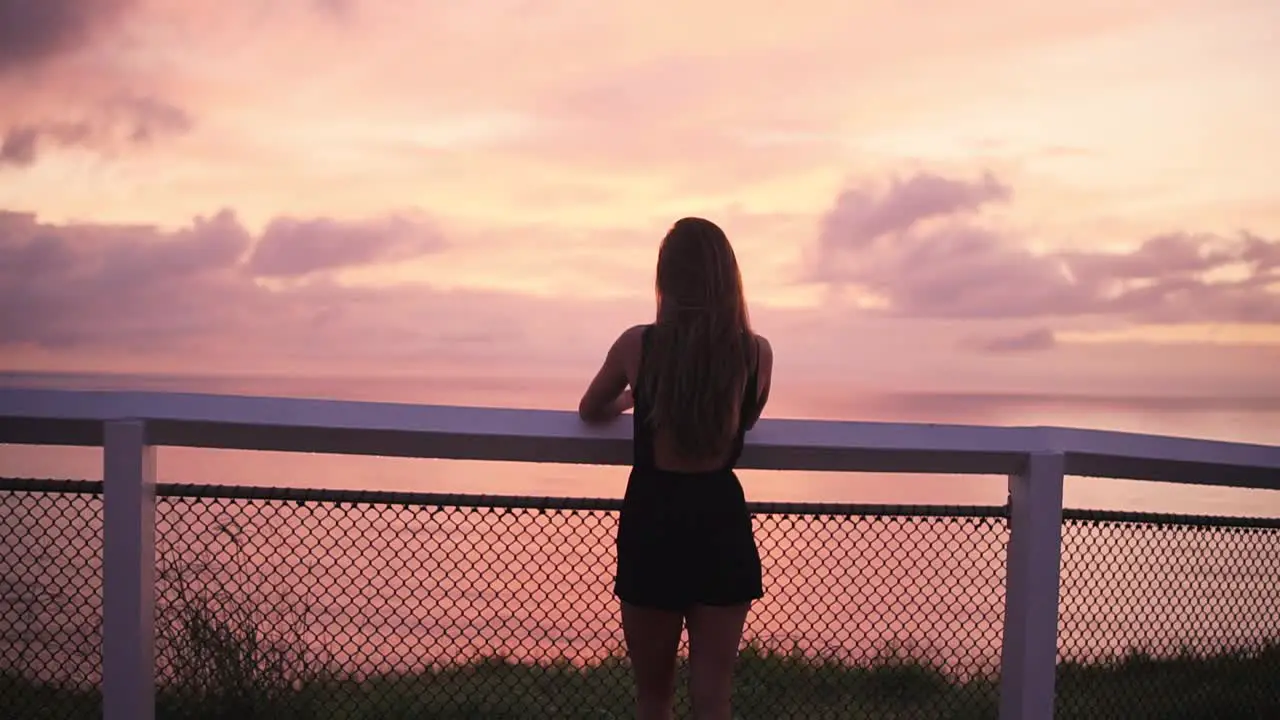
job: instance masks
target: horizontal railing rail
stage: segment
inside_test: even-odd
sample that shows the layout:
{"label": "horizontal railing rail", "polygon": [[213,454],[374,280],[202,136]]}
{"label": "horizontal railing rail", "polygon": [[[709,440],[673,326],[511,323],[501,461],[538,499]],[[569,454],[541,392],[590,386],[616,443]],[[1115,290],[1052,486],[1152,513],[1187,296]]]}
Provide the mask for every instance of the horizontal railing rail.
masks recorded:
{"label": "horizontal railing rail", "polygon": [[[399,403],[144,392],[0,389],[0,443],[98,446],[104,443],[104,423],[130,419],[147,423],[148,445],[475,460],[620,465],[631,463],[630,424],[622,421],[594,427],[581,422],[575,412],[413,405]],[[1010,475],[1024,470],[1029,453],[1062,454],[1067,475],[1280,489],[1280,448],[1265,445],[1053,427],[1001,427],[937,424],[765,419],[749,434],[740,467],[756,469]]]}
{"label": "horizontal railing rail", "polygon": [[[103,701],[106,720],[149,720],[155,712],[155,497],[218,497],[359,502],[475,503],[472,507],[545,508],[576,502],[582,510],[613,510],[616,500],[405,494],[264,488],[156,485],[154,448],[163,446],[475,460],[620,465],[631,463],[630,421],[588,426],[571,412],[177,393],[0,389],[0,443],[103,447]],[[749,434],[740,466],[753,469],[1008,475],[1008,505],[944,512],[1008,520],[999,698],[1001,719],[1053,717],[1063,519],[1096,522],[1144,522],[1144,514],[1063,510],[1063,478],[1070,475],[1280,490],[1280,446],[1053,427],[1016,427],[766,419]],[[924,515],[944,510],[875,506],[756,503],[756,511],[838,516],[844,514]],[[32,480],[29,487],[69,493],[91,486]],[[1203,517],[1194,522],[1207,527],[1232,521]]]}

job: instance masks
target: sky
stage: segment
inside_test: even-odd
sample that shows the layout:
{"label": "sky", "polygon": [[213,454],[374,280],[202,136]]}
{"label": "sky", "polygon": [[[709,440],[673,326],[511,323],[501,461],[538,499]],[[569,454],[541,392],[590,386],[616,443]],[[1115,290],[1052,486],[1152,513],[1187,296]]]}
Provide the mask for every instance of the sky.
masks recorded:
{"label": "sky", "polygon": [[463,384],[514,378],[547,383],[537,405],[570,407],[620,330],[652,317],[656,246],[675,218],[699,214],[722,225],[738,251],[754,324],[776,347],[779,394],[807,392],[812,398],[865,390],[1280,398],[1280,185],[1276,181],[1280,4],[1272,0],[880,1],[708,1],[473,0],[464,4],[407,0],[0,0],[0,371],[452,378]]}

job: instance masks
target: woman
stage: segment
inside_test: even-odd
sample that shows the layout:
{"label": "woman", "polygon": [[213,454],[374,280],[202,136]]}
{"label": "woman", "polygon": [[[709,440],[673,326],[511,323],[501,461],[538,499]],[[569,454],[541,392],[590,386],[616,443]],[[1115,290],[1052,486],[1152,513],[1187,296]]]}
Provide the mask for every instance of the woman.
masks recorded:
{"label": "woman", "polygon": [[773,357],[768,341],[751,332],[739,268],[728,238],[716,224],[700,218],[683,218],[670,229],[659,250],[656,279],[657,321],[628,329],[614,343],[580,403],[579,414],[588,422],[607,422],[634,406],[634,460],[618,525],[615,593],[620,600],[625,641],[636,679],[639,720],[670,718],[677,648],[684,622],[689,632],[691,692],[696,717],[705,720],[729,720],[732,675],[750,602],[763,596],[760,561],[742,488],[734,472],[746,432],[755,424],[768,397]]}

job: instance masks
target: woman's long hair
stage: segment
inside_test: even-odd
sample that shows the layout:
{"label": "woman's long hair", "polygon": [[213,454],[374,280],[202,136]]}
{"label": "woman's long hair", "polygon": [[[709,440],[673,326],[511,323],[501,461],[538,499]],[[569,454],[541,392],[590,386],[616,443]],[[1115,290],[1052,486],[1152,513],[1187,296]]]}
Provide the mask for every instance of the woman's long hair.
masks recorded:
{"label": "woman's long hair", "polygon": [[662,241],[658,257],[656,277],[657,318],[639,377],[640,390],[651,404],[648,419],[655,431],[670,438],[679,457],[696,460],[724,453],[733,438],[750,360],[751,333],[741,276],[735,254],[724,232],[716,224],[702,218],[685,218],[676,222]]}

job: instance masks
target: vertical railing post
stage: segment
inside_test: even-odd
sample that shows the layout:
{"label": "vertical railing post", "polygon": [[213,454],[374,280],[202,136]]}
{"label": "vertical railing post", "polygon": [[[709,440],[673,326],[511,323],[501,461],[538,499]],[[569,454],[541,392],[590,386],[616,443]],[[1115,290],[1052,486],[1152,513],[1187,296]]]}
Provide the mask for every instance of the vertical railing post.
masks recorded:
{"label": "vertical railing post", "polygon": [[1007,555],[1006,601],[1000,684],[1000,720],[1050,720],[1054,715],[1064,461],[1062,453],[1043,452],[1030,454],[1023,472],[1009,477],[1010,533]]}
{"label": "vertical railing post", "polygon": [[144,421],[110,421],[104,426],[103,562],[103,720],[152,720],[154,716],[154,531],[155,451],[148,443]]}

